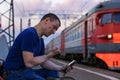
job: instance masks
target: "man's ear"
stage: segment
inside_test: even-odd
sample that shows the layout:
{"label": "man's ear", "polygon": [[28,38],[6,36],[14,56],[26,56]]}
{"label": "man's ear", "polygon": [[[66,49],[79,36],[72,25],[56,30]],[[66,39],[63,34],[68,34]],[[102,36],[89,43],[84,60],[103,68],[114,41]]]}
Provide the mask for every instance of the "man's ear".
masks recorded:
{"label": "man's ear", "polygon": [[50,20],[49,16],[47,19],[46,17],[46,21],[50,21]]}
{"label": "man's ear", "polygon": [[50,22],[50,18],[46,18],[45,20],[45,24],[49,22]]}

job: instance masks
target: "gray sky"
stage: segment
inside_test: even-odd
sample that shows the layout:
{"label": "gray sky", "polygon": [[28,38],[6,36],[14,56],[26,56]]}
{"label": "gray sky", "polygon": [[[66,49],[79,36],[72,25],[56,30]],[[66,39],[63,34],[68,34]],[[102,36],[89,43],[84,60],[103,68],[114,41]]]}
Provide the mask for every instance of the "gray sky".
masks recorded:
{"label": "gray sky", "polygon": [[81,11],[79,12],[85,11],[91,8],[97,4],[102,1],[105,1],[103,0],[14,0],[15,5],[14,3],[15,9],[15,15],[18,16],[22,16],[26,14],[27,13],[29,12],[27,11],[33,12],[33,10],[36,14],[38,12],[35,10],[47,10],[45,11],[50,10],[66,10],[77,11]]}

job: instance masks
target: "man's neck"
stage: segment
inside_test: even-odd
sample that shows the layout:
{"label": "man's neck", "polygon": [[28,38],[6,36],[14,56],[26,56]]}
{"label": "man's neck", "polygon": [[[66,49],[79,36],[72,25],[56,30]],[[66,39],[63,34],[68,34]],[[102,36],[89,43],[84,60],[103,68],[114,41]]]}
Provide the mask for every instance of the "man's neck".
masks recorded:
{"label": "man's neck", "polygon": [[42,28],[38,25],[37,25],[33,28],[35,28],[40,39],[42,37],[43,33],[42,32]]}

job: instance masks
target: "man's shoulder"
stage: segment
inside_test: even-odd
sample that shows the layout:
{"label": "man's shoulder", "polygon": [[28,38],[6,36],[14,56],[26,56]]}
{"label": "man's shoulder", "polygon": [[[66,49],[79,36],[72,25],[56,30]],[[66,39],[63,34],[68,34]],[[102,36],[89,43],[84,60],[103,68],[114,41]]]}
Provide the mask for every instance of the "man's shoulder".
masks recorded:
{"label": "man's shoulder", "polygon": [[24,28],[23,32],[33,32],[34,30],[34,28],[32,27],[30,27],[25,29]]}
{"label": "man's shoulder", "polygon": [[30,28],[27,28],[21,33],[25,35],[25,34],[28,35],[34,35],[35,33],[35,31],[33,27],[28,27]]}

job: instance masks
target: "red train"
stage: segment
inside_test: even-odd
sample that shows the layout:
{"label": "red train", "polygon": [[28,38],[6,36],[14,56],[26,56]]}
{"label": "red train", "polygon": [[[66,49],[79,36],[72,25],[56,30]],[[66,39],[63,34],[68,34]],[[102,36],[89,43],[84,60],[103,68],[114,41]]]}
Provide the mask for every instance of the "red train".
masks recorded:
{"label": "red train", "polygon": [[60,54],[67,55],[64,57],[68,59],[72,59],[74,58],[80,61],[84,61],[89,63],[89,64],[98,66],[114,70],[120,70],[120,1],[105,1],[107,2],[100,3],[86,14],[80,18],[77,22],[74,23],[69,27],[62,31],[62,33],[57,37],[51,41],[50,41],[46,47],[46,51],[50,51],[52,48],[57,47],[61,50],[62,53]]}

